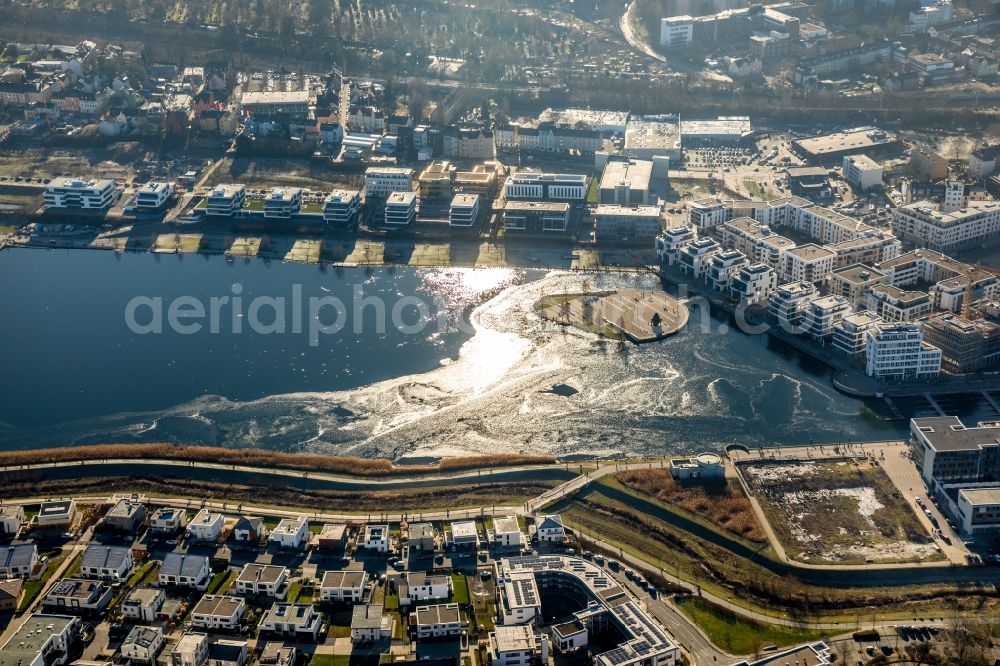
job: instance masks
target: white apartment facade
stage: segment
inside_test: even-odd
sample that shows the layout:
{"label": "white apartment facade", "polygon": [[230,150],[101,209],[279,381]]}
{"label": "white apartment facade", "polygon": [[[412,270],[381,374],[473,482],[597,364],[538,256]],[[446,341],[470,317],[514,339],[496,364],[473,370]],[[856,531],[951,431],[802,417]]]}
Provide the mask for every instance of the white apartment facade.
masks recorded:
{"label": "white apartment facade", "polygon": [[801,314],[801,323],[804,332],[815,340],[826,341],[832,337],[836,326],[840,323],[843,318],[852,313],[852,308],[844,297],[831,295],[814,299],[807,304]]}
{"label": "white apartment facade", "polygon": [[665,230],[659,234],[655,240],[655,250],[661,263],[672,266],[677,263],[682,247],[695,239],[695,235],[694,231],[685,225],[679,225]]}
{"label": "white apartment facade", "polygon": [[798,331],[801,324],[802,314],[806,307],[817,295],[816,286],[809,282],[797,282],[780,285],[770,300],[769,310],[771,315],[776,318],[780,326],[789,331]]}
{"label": "white apartment facade", "polygon": [[366,197],[386,198],[394,192],[412,192],[414,187],[413,169],[401,167],[370,167],[366,170],[364,191]]}
{"label": "white apartment facade", "polygon": [[707,272],[711,256],[722,250],[718,242],[710,238],[700,238],[684,245],[681,249],[678,265],[681,272],[698,280],[702,279]]}
{"label": "white apartment facade", "polygon": [[760,263],[744,265],[730,278],[730,295],[746,305],[754,305],[767,302],[777,289],[777,275],[774,269]]}
{"label": "white apartment facade", "polygon": [[936,378],[940,372],[942,357],[941,350],[924,343],[922,329],[917,323],[876,323],[866,331],[866,374],[882,381],[923,380]]}
{"label": "white apartment facade", "polygon": [[94,210],[101,210],[109,208],[114,201],[117,193],[114,181],[103,179],[84,180],[77,178],[57,178],[48,184],[43,195],[43,202],[46,208]]}
{"label": "white apartment facade", "polygon": [[283,518],[271,532],[268,538],[270,542],[275,544],[282,548],[298,550],[303,548],[307,542],[310,533],[308,519],[301,515],[293,518]]}
{"label": "white apartment facade", "polygon": [[156,182],[150,181],[141,186],[136,192],[135,201],[135,206],[142,210],[158,210],[166,204],[173,192],[173,188],[171,184],[164,182]]}
{"label": "white apartment facade", "polygon": [[225,184],[217,186],[210,191],[205,200],[205,213],[210,216],[225,217],[231,217],[242,211],[246,201],[246,187],[241,184]]}
{"label": "white apartment facade", "polygon": [[324,202],[323,218],[325,223],[345,227],[353,223],[360,213],[361,209],[360,192],[353,190],[333,190],[326,198]]}

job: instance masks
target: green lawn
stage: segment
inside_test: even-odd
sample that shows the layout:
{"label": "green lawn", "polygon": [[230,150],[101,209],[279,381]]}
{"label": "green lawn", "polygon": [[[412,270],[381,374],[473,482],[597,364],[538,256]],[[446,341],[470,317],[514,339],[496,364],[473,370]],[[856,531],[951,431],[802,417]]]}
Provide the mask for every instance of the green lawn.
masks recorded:
{"label": "green lawn", "polygon": [[586,202],[589,204],[595,204],[599,203],[600,191],[600,179],[595,176],[591,180],[586,197]]}
{"label": "green lawn", "polygon": [[468,605],[470,601],[469,591],[467,577],[463,574],[455,574],[452,576],[453,594],[452,601],[460,605]]}
{"label": "green lawn", "polygon": [[384,609],[387,611],[398,611],[399,607],[399,593],[394,593],[392,594],[387,594],[384,599]]}
{"label": "green lawn", "polygon": [[780,647],[819,640],[830,634],[818,630],[800,629],[770,624],[763,624],[744,620],[725,610],[695,597],[683,600],[678,600],[677,604],[681,611],[700,627],[716,645],[731,653],[741,655],[751,654],[769,645]]}
{"label": "green lawn", "polygon": [[250,211],[263,211],[265,203],[263,199],[248,199],[244,205],[244,209]]}
{"label": "green lawn", "polygon": [[[74,577],[79,573],[82,561],[82,554],[78,554],[70,563],[63,574],[64,579]],[[49,570],[52,570],[52,561],[49,565]],[[48,575],[48,569],[46,573]]]}
{"label": "green lawn", "polygon": [[333,613],[328,626],[328,636],[332,638],[342,638],[351,636],[350,626],[352,615],[352,611],[348,609],[342,609]]}
{"label": "green lawn", "polygon": [[321,654],[317,655],[314,655],[310,662],[311,666],[350,666],[351,660],[350,655],[340,655]]}
{"label": "green lawn", "polygon": [[235,572],[232,570],[228,569],[213,576],[207,588],[207,594],[222,594],[228,587],[227,583],[229,583]]}

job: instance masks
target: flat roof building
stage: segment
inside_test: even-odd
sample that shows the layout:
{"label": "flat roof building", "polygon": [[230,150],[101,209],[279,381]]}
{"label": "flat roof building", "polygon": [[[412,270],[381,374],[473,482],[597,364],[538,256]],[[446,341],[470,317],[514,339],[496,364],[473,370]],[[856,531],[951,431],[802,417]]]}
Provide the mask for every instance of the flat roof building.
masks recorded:
{"label": "flat roof building", "polygon": [[570,207],[569,203],[559,203],[539,201],[507,201],[503,209],[504,227],[505,231],[533,233],[564,233],[569,225]]}
{"label": "flat roof building", "polygon": [[106,179],[57,178],[51,181],[46,187],[43,197],[46,208],[94,210],[101,210],[109,208],[115,200],[116,190],[114,181]]}
{"label": "flat roof building", "polygon": [[871,126],[864,126],[823,135],[793,140],[792,145],[797,152],[811,160],[822,161],[839,160],[850,154],[875,154],[901,148],[902,144],[894,134]]}

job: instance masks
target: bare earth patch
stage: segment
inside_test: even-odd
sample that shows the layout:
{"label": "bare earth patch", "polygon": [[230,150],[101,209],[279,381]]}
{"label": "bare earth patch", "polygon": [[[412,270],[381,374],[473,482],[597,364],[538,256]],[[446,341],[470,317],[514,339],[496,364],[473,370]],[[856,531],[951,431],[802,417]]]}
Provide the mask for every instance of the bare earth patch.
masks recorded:
{"label": "bare earth patch", "polygon": [[775,462],[752,462],[738,466],[751,491],[760,503],[775,532],[791,558],[812,563],[902,562],[940,560],[943,556],[904,498],[881,468],[862,462],[837,460],[831,461]]}

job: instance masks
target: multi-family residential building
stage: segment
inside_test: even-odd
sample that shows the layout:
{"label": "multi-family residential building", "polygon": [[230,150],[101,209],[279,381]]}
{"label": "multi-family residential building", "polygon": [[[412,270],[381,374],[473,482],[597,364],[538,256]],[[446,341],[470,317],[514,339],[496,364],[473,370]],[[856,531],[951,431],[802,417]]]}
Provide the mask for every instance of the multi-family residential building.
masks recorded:
{"label": "multi-family residential building", "polygon": [[369,551],[379,553],[387,553],[389,549],[390,539],[390,532],[388,524],[369,524],[365,526],[363,541],[358,545]]}
{"label": "multi-family residential building", "polygon": [[911,151],[909,166],[910,170],[919,178],[932,181],[944,179],[948,177],[948,163],[947,159],[929,149],[918,146],[914,146]]}
{"label": "multi-family residential building", "polygon": [[386,198],[394,192],[412,192],[414,188],[412,168],[398,167],[369,167],[365,173],[365,183],[364,190],[366,198]]}
{"label": "multi-family residential building", "polygon": [[503,212],[504,227],[505,231],[511,231],[531,233],[563,233],[568,229],[570,214],[570,205],[566,203],[539,201],[506,201]]}
{"label": "multi-family residential building", "polygon": [[283,518],[271,532],[268,538],[270,542],[275,544],[282,548],[295,549],[302,549],[306,544],[310,535],[308,519],[301,515],[294,518]]}
{"label": "multi-family residential building", "polygon": [[792,282],[809,282],[817,285],[826,283],[833,270],[835,253],[823,247],[813,244],[806,244],[789,250],[784,253],[784,262],[781,273],[783,281]]}
{"label": "multi-family residential building", "polygon": [[106,609],[114,596],[114,590],[107,584],[101,581],[72,578],[65,578],[55,583],[42,600],[42,604],[48,611],[65,614],[83,615],[96,614]]}
{"label": "multi-family residential building", "polygon": [[143,523],[147,515],[145,506],[140,502],[122,498],[108,512],[104,518],[105,526],[116,531],[132,533]]}
{"label": "multi-family residential building", "polygon": [[125,547],[100,545],[91,543],[87,546],[81,558],[80,571],[81,576],[105,581],[122,582],[127,579],[133,565],[132,549]]}
{"label": "multi-family residential building", "polygon": [[392,616],[384,613],[384,608],[382,604],[356,605],[352,611],[351,632],[351,640],[354,645],[369,643],[387,639],[391,637],[394,621]]}
{"label": "multi-family residential building", "polygon": [[494,159],[496,155],[496,144],[494,134],[492,130],[480,128],[461,128],[454,126],[448,126],[442,133],[442,150],[445,157],[464,159]]}
{"label": "multi-family residential building", "polygon": [[627,206],[607,204],[602,204],[597,207],[595,214],[595,231],[597,240],[634,241],[647,241],[654,240],[660,232],[660,206],[642,205],[633,205]]}
{"label": "multi-family residential building", "polygon": [[84,180],[76,178],[57,178],[48,184],[43,195],[43,201],[46,208],[96,210],[108,209],[113,203],[117,194],[114,181],[101,179]]}
{"label": "multi-family residential building", "polygon": [[519,548],[523,545],[524,541],[521,529],[516,516],[507,516],[494,519],[493,534],[493,542],[497,545],[506,548]]}
{"label": "multi-family residential building", "polygon": [[585,201],[588,188],[588,179],[586,175],[570,174],[558,174],[527,172],[518,172],[507,179],[504,188],[504,197],[509,201],[517,200],[528,201],[549,201],[580,202]]}
{"label": "multi-family residential building", "polygon": [[173,187],[170,183],[149,181],[136,190],[135,202],[135,206],[141,210],[158,210],[165,206],[173,193]]}
{"label": "multi-family residential building", "polygon": [[205,198],[205,213],[210,216],[229,217],[241,212],[246,202],[246,187],[241,184],[222,184],[213,188]]}
{"label": "multi-family residential building", "polygon": [[880,321],[878,317],[867,311],[846,314],[833,326],[832,347],[854,358],[860,358],[865,354],[867,342],[867,331],[871,326]]}
{"label": "multi-family residential building", "polygon": [[194,607],[191,614],[191,623],[197,628],[214,631],[236,631],[239,627],[246,609],[246,602],[241,598],[223,595],[217,595],[207,594],[202,597]]}
{"label": "multi-family residential building", "polygon": [[131,664],[149,665],[154,664],[164,646],[165,642],[162,629],[158,627],[137,626],[133,627],[120,646],[121,655]]}
{"label": "multi-family residential building", "polygon": [[362,569],[357,570],[352,569],[340,571],[325,571],[320,587],[320,601],[327,603],[350,603],[354,604],[361,603],[366,600],[367,580],[367,573]]}
{"label": "multi-family residential building", "polygon": [[[498,625],[528,625],[541,616],[538,592],[540,586],[562,589],[582,600],[587,606],[573,616],[588,632],[597,627],[613,628],[618,638],[612,650],[594,655],[595,666],[617,666],[625,663],[631,666],[675,666],[680,658],[680,649],[643,605],[633,600],[617,581],[596,565],[581,558],[557,555],[504,558],[496,563]],[[561,626],[573,626],[576,622],[570,621]]]}
{"label": "multi-family residential building", "polygon": [[157,614],[161,609],[166,598],[165,592],[161,589],[149,588],[137,588],[128,594],[121,606],[124,617],[134,622],[152,623],[157,618]]}
{"label": "multi-family residential building", "polygon": [[694,231],[685,225],[680,225],[666,229],[660,233],[655,240],[655,249],[661,263],[672,266],[678,262],[682,247],[695,239],[695,235]]}
{"label": "multi-family residential building", "polygon": [[946,371],[954,373],[965,373],[978,371],[996,364],[1000,359],[1000,325],[994,321],[983,319],[969,319],[953,314],[944,314],[928,319],[923,328],[925,341],[941,350],[942,354],[942,366]]}
{"label": "multi-family residential building", "polygon": [[264,217],[268,219],[282,219],[286,220],[298,213],[302,202],[302,189],[294,187],[273,188],[264,201]]}
{"label": "multi-family residential building", "polygon": [[727,293],[734,277],[738,274],[740,269],[748,263],[745,256],[737,250],[729,249],[713,254],[710,259],[707,273],[705,277],[707,282],[713,289]]}
{"label": "multi-family residential building", "polygon": [[932,312],[931,298],[928,292],[905,290],[891,285],[879,284],[870,288],[862,299],[863,308],[872,312],[885,322],[910,322],[925,318]]}
{"label": "multi-family residential building", "polygon": [[384,211],[384,221],[386,225],[397,227],[410,225],[416,220],[417,208],[417,196],[415,192],[409,191],[390,193],[386,199]]}
{"label": "multi-family residential building", "polygon": [[1000,236],[1000,201],[969,201],[966,207],[946,213],[930,201],[918,201],[895,209],[892,223],[894,232],[901,238],[922,247],[941,252],[950,252],[996,241]]}
{"label": "multi-family residential building", "polygon": [[321,617],[312,604],[306,604],[275,602],[260,620],[259,629],[262,633],[285,637],[299,642],[304,641],[315,642],[319,636],[320,629],[323,623]]}
{"label": "multi-family residential building", "polygon": [[276,565],[260,564],[252,562],[244,565],[236,580],[236,593],[246,596],[262,595],[272,597],[278,597],[283,596],[286,581],[289,574],[287,567]]}
{"label": "multi-family residential building", "polygon": [[40,503],[39,513],[35,517],[36,524],[40,527],[68,527],[73,525],[76,517],[76,504],[74,500],[70,499],[66,500],[52,500]]}
{"label": "multi-family residential building", "polygon": [[360,193],[355,190],[336,189],[331,192],[324,201],[323,218],[326,223],[344,227],[350,226],[357,218],[361,210],[361,204]]}
{"label": "multi-family residential building", "polygon": [[963,535],[972,536],[986,532],[994,532],[1000,529],[1000,486],[976,488],[962,488],[958,490],[956,506],[959,520],[959,527]]}
{"label": "multi-family residential building", "polygon": [[38,562],[38,555],[37,546],[33,543],[17,543],[0,548],[0,578],[25,578],[31,575]]}
{"label": "multi-family residential building", "polygon": [[882,183],[883,167],[876,161],[864,154],[844,156],[842,169],[845,180],[859,190],[866,191]]}
{"label": "multi-family residential building", "polygon": [[462,194],[461,193],[453,196],[449,209],[449,225],[455,227],[472,227],[478,219],[480,208],[480,195],[476,194]]}
{"label": "multi-family residential building", "polygon": [[174,646],[170,654],[170,666],[206,666],[208,660],[209,642],[207,634],[194,632],[185,632]]}
{"label": "multi-family residential building", "polygon": [[941,350],[924,343],[922,330],[919,324],[902,322],[898,323],[883,323],[879,322],[870,327],[866,334],[866,374],[882,381],[923,380],[936,378],[940,372],[942,357]]}
{"label": "multi-family residential building", "polygon": [[161,586],[170,587],[185,587],[203,591],[207,588],[210,570],[209,559],[205,556],[171,552],[165,556],[158,573],[158,579]]}
{"label": "multi-family residential building", "polygon": [[536,521],[536,536],[540,542],[562,542],[566,536],[566,531],[561,517],[558,513],[539,516]]}
{"label": "multi-family residential building", "polygon": [[491,666],[532,666],[540,656],[538,642],[531,627],[525,626],[498,626],[489,635],[489,658]]}
{"label": "multi-family residential building", "polygon": [[462,617],[458,604],[451,603],[438,605],[417,607],[415,614],[416,618],[416,633],[418,641],[431,638],[454,637],[461,636],[467,627],[467,623]]}
{"label": "multi-family residential building", "polygon": [[720,244],[712,238],[705,237],[689,242],[681,248],[678,264],[679,269],[683,274],[688,275],[697,280],[703,279],[708,270],[711,257],[722,250]]}
{"label": "multi-family residential building", "polygon": [[220,536],[225,523],[225,519],[223,515],[219,513],[212,512],[207,509],[201,509],[191,520],[187,527],[187,532],[193,540],[208,542],[214,542],[218,540]]}
{"label": "multi-family residential building", "polygon": [[741,266],[731,278],[730,283],[730,293],[732,297],[747,305],[755,305],[761,303],[767,303],[777,289],[777,275],[774,269],[760,263]]}
{"label": "multi-family residential building", "polygon": [[429,575],[424,572],[416,571],[409,571],[406,576],[405,584],[400,583],[399,604],[405,606],[417,602],[446,599],[451,595],[452,583],[450,576],[444,575]]}
{"label": "multi-family residential building", "polygon": [[771,297],[769,309],[770,313],[786,331],[798,331],[802,321],[802,313],[810,302],[818,295],[814,284],[810,282],[794,282],[780,285],[775,294]]}
{"label": "multi-family residential building", "polygon": [[27,666],[63,666],[68,663],[71,653],[78,644],[80,620],[74,616],[39,613],[33,613],[11,634],[0,650],[0,663]]}
{"label": "multi-family residential building", "polygon": [[801,312],[801,325],[804,333],[816,340],[825,341],[833,336],[835,328],[845,316],[852,312],[852,308],[844,297],[832,295],[812,299]]}
{"label": "multi-family residential building", "polygon": [[863,300],[868,291],[877,285],[888,283],[888,278],[884,272],[864,264],[854,264],[836,269],[831,274],[829,284],[829,290],[831,294],[844,297],[855,310],[861,309]]}

